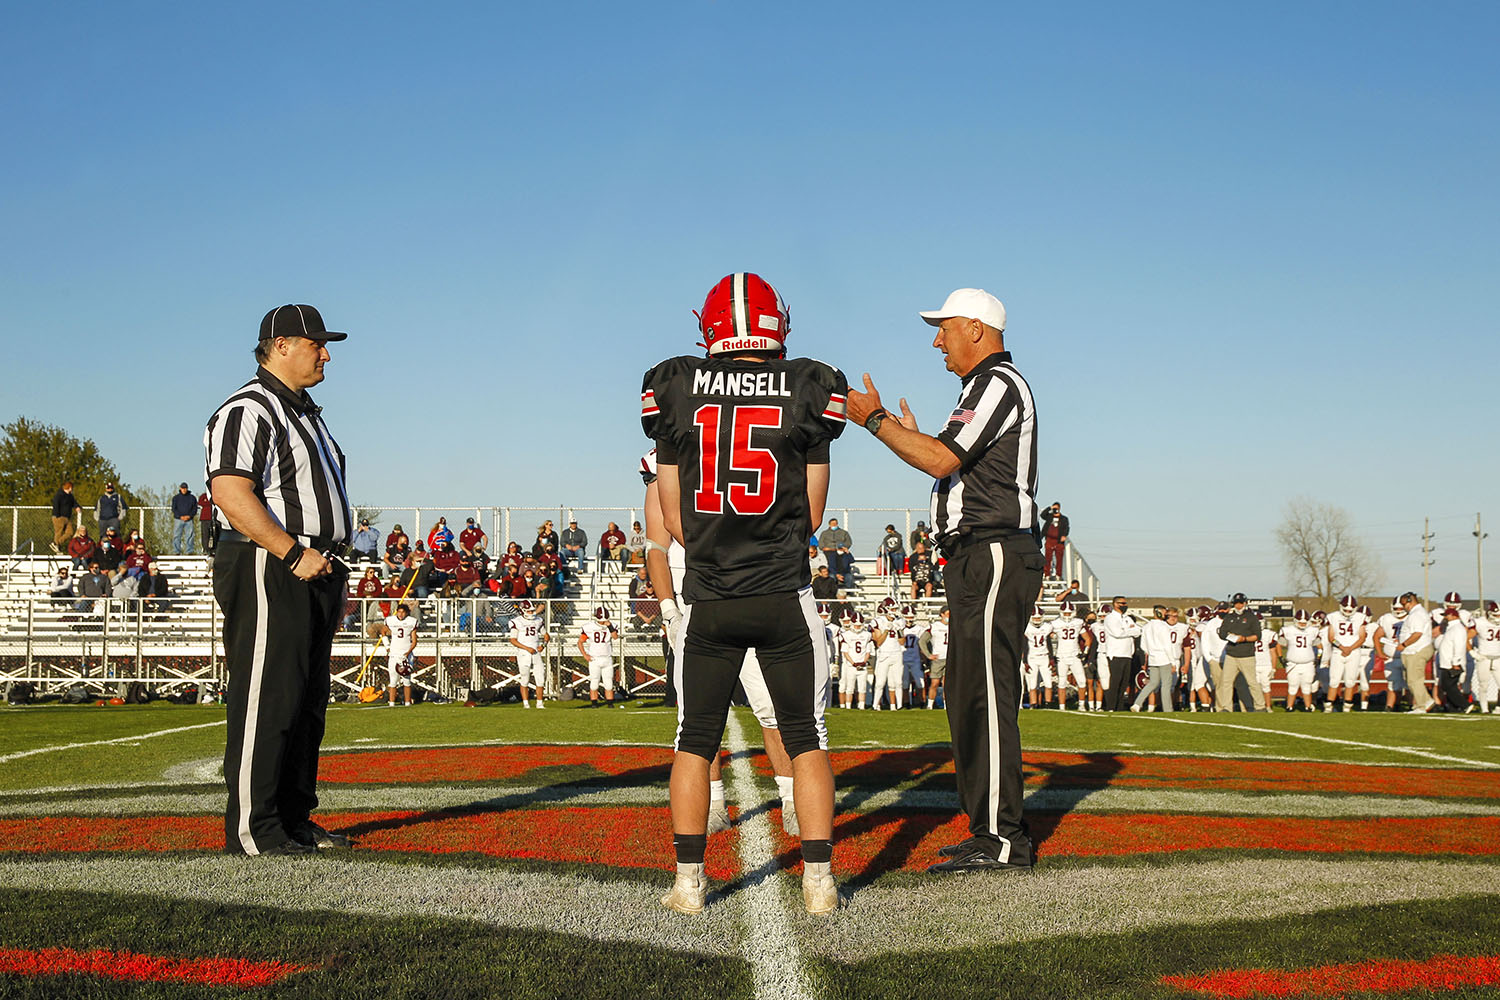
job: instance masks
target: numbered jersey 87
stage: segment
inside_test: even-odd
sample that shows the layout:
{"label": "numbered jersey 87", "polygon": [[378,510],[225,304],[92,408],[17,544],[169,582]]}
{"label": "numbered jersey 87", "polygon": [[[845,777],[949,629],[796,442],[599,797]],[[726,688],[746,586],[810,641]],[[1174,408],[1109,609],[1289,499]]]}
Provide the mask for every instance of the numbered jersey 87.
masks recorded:
{"label": "numbered jersey 87", "polygon": [[810,531],[806,468],[829,462],[829,444],[844,428],[847,381],[839,370],[812,359],[775,359],[762,362],[726,357],[682,357],[666,360],[645,374],[642,390],[642,422],[645,433],[656,442],[658,463],[678,467],[681,518],[688,563],[682,594],[689,603],[796,590],[811,583],[807,549]]}

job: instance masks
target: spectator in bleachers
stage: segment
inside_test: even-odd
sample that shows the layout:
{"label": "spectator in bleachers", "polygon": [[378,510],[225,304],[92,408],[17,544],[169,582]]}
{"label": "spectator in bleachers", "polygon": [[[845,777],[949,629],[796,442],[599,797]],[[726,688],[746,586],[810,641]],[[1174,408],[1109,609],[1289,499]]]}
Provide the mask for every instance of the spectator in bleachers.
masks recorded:
{"label": "spectator in bleachers", "polygon": [[171,498],[171,511],[173,519],[172,552],[176,555],[186,555],[195,554],[194,523],[200,510],[196,497],[192,494],[188,483],[184,482],[179,485],[178,492]]}
{"label": "spectator in bleachers", "polygon": [[96,554],[102,569],[109,573],[113,573],[124,559],[126,555],[126,548],[124,540],[120,536],[117,528],[112,526],[105,530],[99,541]]}
{"label": "spectator in bleachers", "polygon": [[374,566],[367,566],[363,576],[356,582],[351,591],[352,600],[346,604],[344,623],[344,628],[351,629],[362,619],[362,603],[367,599],[379,599],[383,594],[385,589]]}
{"label": "spectator in bleachers", "polygon": [[431,553],[436,573],[439,578],[435,585],[440,586],[457,571],[462,556],[451,539],[443,542]]}
{"label": "spectator in bleachers", "polygon": [[380,536],[377,530],[370,525],[368,518],[361,518],[358,527],[351,542],[351,562],[356,563],[363,560],[373,563],[381,562],[380,549]]}
{"label": "spectator in bleachers", "polygon": [[810,570],[815,578],[820,567],[827,569],[828,563],[827,559],[818,547],[816,543],[809,543],[809,556]]}
{"label": "spectator in bleachers", "polygon": [[64,565],[59,568],[49,590],[49,597],[56,603],[68,603],[76,598],[72,579],[68,565]]}
{"label": "spectator in bleachers", "polygon": [[540,573],[546,577],[551,579],[554,592],[560,592],[565,583],[563,562],[561,558],[549,544],[538,559]]}
{"label": "spectator in bleachers", "polygon": [[618,563],[622,568],[625,564],[626,544],[627,540],[625,535],[619,528],[616,522],[610,521],[600,540],[600,556],[601,562],[608,560]]}
{"label": "spectator in bleachers", "polygon": [[827,528],[819,534],[819,546],[828,560],[831,570],[837,577],[838,569],[834,562],[834,553],[841,546],[846,550],[852,550],[853,544],[852,538],[848,532],[840,527],[837,518],[828,518]]}
{"label": "spectator in bleachers", "polygon": [[126,567],[122,566],[109,576],[111,590],[110,596],[117,599],[134,599],[138,594],[138,576],[134,576],[129,573]]}
{"label": "spectator in bleachers", "polygon": [[163,613],[170,610],[170,582],[168,576],[155,563],[148,563],[147,572],[137,579],[137,596],[142,600],[144,610],[156,613]]}
{"label": "spectator in bleachers", "polygon": [[482,584],[482,577],[472,556],[463,556],[453,578],[453,583],[456,587],[460,597],[470,597],[479,595]]}
{"label": "spectator in bleachers", "polygon": [[914,544],[912,553],[908,560],[908,568],[911,579],[911,594],[913,601],[923,597],[932,597],[934,592],[933,565],[926,543],[919,538]]}
{"label": "spectator in bleachers", "polygon": [[458,547],[461,554],[471,557],[475,556],[477,552],[482,551],[487,547],[487,535],[473,517],[467,517],[464,529],[460,532],[458,540]]}
{"label": "spectator in bleachers", "polygon": [[838,583],[830,574],[827,564],[818,567],[812,578],[811,591],[815,600],[826,601],[832,601],[837,597],[838,589]]}
{"label": "spectator in bleachers", "polygon": [[887,574],[893,576],[901,575],[905,570],[905,549],[903,540],[893,524],[887,524],[880,546],[881,557],[885,560]]}
{"label": "spectator in bleachers", "polygon": [[554,551],[560,550],[560,539],[552,521],[548,519],[540,526],[539,539],[543,544],[544,548],[549,543]]}
{"label": "spectator in bleachers", "polygon": [[125,501],[116,491],[113,483],[106,483],[103,492],[96,503],[95,513],[101,536],[107,533],[109,528],[113,527],[118,531],[128,511]]}
{"label": "spectator in bleachers", "polygon": [[499,581],[500,586],[497,592],[500,596],[515,599],[523,598],[528,596],[528,589],[523,570],[519,564],[506,564],[504,574]]}
{"label": "spectator in bleachers", "polygon": [[440,517],[428,534],[426,544],[428,551],[436,553],[444,541],[452,542],[454,538],[453,532],[448,528],[445,517]]}
{"label": "spectator in bleachers", "polygon": [[521,573],[522,591],[514,596],[538,598],[539,578],[535,569],[529,566]]}
{"label": "spectator in bleachers", "polygon": [[94,560],[89,565],[87,574],[78,581],[78,594],[82,599],[74,606],[79,612],[87,612],[96,608],[102,612],[102,608],[97,605],[97,600],[109,598],[112,593],[112,585],[109,577],[104,571],[100,561]]}
{"label": "spectator in bleachers", "polygon": [[1047,578],[1061,578],[1063,571],[1063,562],[1070,529],[1069,519],[1061,511],[1060,503],[1055,502],[1042,514],[1041,525],[1044,543],[1044,572]]}
{"label": "spectator in bleachers", "polygon": [[410,590],[411,595],[419,599],[425,598],[442,583],[434,580],[435,568],[431,553],[425,551],[419,546],[408,561],[413,569]]}
{"label": "spectator in bleachers", "polygon": [[144,541],[137,539],[130,553],[129,551],[124,560],[124,568],[127,575],[136,579],[149,574],[152,558],[146,548]]}
{"label": "spectator in bleachers", "polygon": [[909,551],[915,552],[918,542],[922,543],[930,554],[933,548],[931,534],[924,521],[919,520],[909,536]]}
{"label": "spectator in bleachers", "polygon": [[633,612],[637,625],[644,631],[650,631],[659,627],[660,603],[656,598],[654,588],[648,579],[641,589],[640,595],[633,603]]}
{"label": "spectator in bleachers", "polygon": [[845,545],[841,543],[829,558],[829,568],[840,588],[849,588],[853,586],[855,558]]}
{"label": "spectator in bleachers", "polygon": [[74,516],[80,505],[73,493],[73,484],[66,480],[54,496],[52,502],[51,516],[54,529],[54,537],[50,550],[55,554],[61,554],[69,544],[74,534]]}
{"label": "spectator in bleachers", "polygon": [[204,553],[212,555],[214,551],[214,510],[211,495],[206,491],[198,496],[197,500],[199,511],[198,515],[200,527],[201,541]]}
{"label": "spectator in bleachers", "polygon": [[628,590],[628,595],[631,599],[635,599],[641,596],[649,583],[647,567],[641,565],[637,570],[635,576],[630,579]]}
{"label": "spectator in bleachers", "polygon": [[70,541],[68,545],[68,554],[72,560],[73,569],[86,569],[89,562],[94,558],[97,548],[96,543],[89,535],[86,527],[80,527],[79,531]]}
{"label": "spectator in bleachers", "polygon": [[1059,598],[1059,603],[1070,603],[1077,607],[1081,606],[1087,603],[1087,598],[1080,585],[1080,581],[1075,579],[1071,581],[1069,586]]}
{"label": "spectator in bleachers", "polygon": [[632,524],[632,530],[627,541],[628,556],[629,564],[645,564],[646,536],[641,522],[635,520]]}
{"label": "spectator in bleachers", "polygon": [[576,518],[570,520],[568,526],[562,533],[560,537],[561,545],[560,555],[565,563],[572,562],[577,568],[579,572],[583,572],[586,556],[588,537],[586,532],[579,528]]}
{"label": "spectator in bleachers", "polygon": [[412,552],[408,536],[398,528],[387,536],[387,540],[385,556],[383,561],[389,571],[398,572],[405,566]]}

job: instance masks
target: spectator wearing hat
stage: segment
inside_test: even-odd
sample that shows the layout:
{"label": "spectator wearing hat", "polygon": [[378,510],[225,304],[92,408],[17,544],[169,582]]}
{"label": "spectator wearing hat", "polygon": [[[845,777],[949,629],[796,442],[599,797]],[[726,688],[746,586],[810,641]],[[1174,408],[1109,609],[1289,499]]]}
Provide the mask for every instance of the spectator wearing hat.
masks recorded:
{"label": "spectator wearing hat", "polygon": [[1060,503],[1055,502],[1041,514],[1041,523],[1044,545],[1044,572],[1047,577],[1060,579],[1062,575],[1065,550],[1070,528],[1069,519],[1061,511]]}
{"label": "spectator wearing hat", "polygon": [[127,553],[125,541],[120,537],[117,527],[111,526],[102,533],[97,546],[96,554],[103,570],[113,573],[124,559]]}
{"label": "spectator wearing hat", "polygon": [[397,525],[394,531],[387,536],[384,563],[390,572],[397,572],[403,568],[412,552],[408,536]]}
{"label": "spectator wearing hat", "polygon": [[445,517],[440,517],[428,534],[426,541],[428,551],[437,553],[443,541],[453,541],[454,535],[447,525]]}
{"label": "spectator wearing hat", "polygon": [[838,570],[834,563],[833,554],[841,546],[846,550],[852,550],[853,546],[852,538],[848,532],[839,526],[838,518],[828,518],[827,527],[819,536],[819,546],[828,560],[832,572],[837,576]]}
{"label": "spectator wearing hat", "polygon": [[73,569],[85,569],[90,561],[94,558],[97,547],[95,542],[89,535],[86,526],[80,526],[78,533],[68,542],[67,553],[72,560]]}
{"label": "spectator wearing hat", "polygon": [[212,556],[215,546],[215,534],[213,528],[215,516],[211,495],[206,490],[197,497],[199,512],[198,516],[200,525],[201,541],[204,553]]}
{"label": "spectator wearing hat", "polygon": [[468,517],[464,527],[458,538],[458,548],[461,554],[472,558],[487,546],[487,535],[473,517]]}
{"label": "spectator wearing hat", "polygon": [[888,524],[880,544],[880,553],[885,562],[887,573],[892,576],[901,575],[905,570],[905,549],[903,539],[893,524]]}
{"label": "spectator wearing hat", "polygon": [[380,536],[377,530],[372,527],[368,518],[362,516],[351,543],[351,562],[356,563],[363,560],[373,563],[381,562],[380,549]]}
{"label": "spectator wearing hat", "polygon": [[616,522],[610,521],[600,540],[600,555],[601,561],[608,560],[616,562],[622,567],[626,564],[625,559],[627,538]]}
{"label": "spectator wearing hat", "polygon": [[588,539],[586,532],[579,527],[576,518],[571,518],[566,529],[560,535],[561,547],[559,553],[565,563],[570,561],[574,563],[580,573],[584,570]]}
{"label": "spectator wearing hat", "polygon": [[80,505],[73,493],[73,484],[69,481],[65,481],[53,497],[51,514],[54,531],[54,538],[50,548],[53,553],[60,554],[66,550],[74,534],[74,516]]}
{"label": "spectator wearing hat", "polygon": [[1263,627],[1259,616],[1248,608],[1245,594],[1236,592],[1231,599],[1232,609],[1221,619],[1218,630],[1220,637],[1226,641],[1221,678],[1217,682],[1215,693],[1215,710],[1219,712],[1232,712],[1237,677],[1244,675],[1255,711],[1268,711],[1265,696],[1256,677],[1255,666],[1255,648],[1261,637]]}
{"label": "spectator wearing hat", "polygon": [[118,532],[122,522],[129,511],[123,497],[115,491],[114,483],[106,483],[103,492],[96,503],[95,513],[101,537],[112,527]]}
{"label": "spectator wearing hat", "polygon": [[170,586],[169,577],[154,563],[148,563],[142,575],[137,578],[137,596],[142,602],[143,610],[159,613],[170,610]]}
{"label": "spectator wearing hat", "polygon": [[932,597],[934,592],[934,568],[927,544],[918,538],[908,559],[908,569],[911,580],[911,596],[914,601],[922,597]]}
{"label": "spectator wearing hat", "polygon": [[195,554],[195,545],[193,524],[199,513],[199,505],[188,484],[184,481],[172,497],[170,506],[173,519],[173,528],[171,546],[174,555],[186,555]]}
{"label": "spectator wearing hat", "polygon": [[915,527],[909,534],[908,552],[915,552],[917,544],[921,542],[930,554],[933,548],[933,544],[930,531],[923,520],[918,520]]}

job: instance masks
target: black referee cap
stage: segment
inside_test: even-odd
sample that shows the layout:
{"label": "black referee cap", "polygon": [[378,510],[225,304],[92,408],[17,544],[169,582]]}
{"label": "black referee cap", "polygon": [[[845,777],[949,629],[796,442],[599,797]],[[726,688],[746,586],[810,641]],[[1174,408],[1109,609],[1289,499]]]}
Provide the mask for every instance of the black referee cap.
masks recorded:
{"label": "black referee cap", "polygon": [[316,308],[305,304],[286,304],[269,311],[262,320],[260,327],[259,340],[263,341],[280,337],[301,337],[321,341],[341,341],[347,339],[348,333],[328,331],[320,314]]}

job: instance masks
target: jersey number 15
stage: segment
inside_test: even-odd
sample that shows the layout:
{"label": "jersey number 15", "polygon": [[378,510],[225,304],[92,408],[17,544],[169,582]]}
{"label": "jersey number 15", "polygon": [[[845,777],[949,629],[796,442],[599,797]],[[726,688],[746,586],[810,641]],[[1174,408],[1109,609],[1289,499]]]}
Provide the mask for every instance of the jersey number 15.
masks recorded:
{"label": "jersey number 15", "polygon": [[693,421],[699,432],[700,486],[694,493],[694,509],[700,514],[723,514],[724,508],[722,457],[727,454],[729,470],[749,474],[754,480],[754,488],[739,482],[730,482],[727,489],[729,508],[740,515],[762,515],[771,509],[776,493],[778,465],[775,455],[768,449],[752,446],[750,437],[754,428],[780,429],[782,422],[783,408],[776,406],[730,406],[726,422],[723,404],[704,404],[694,412]]}

